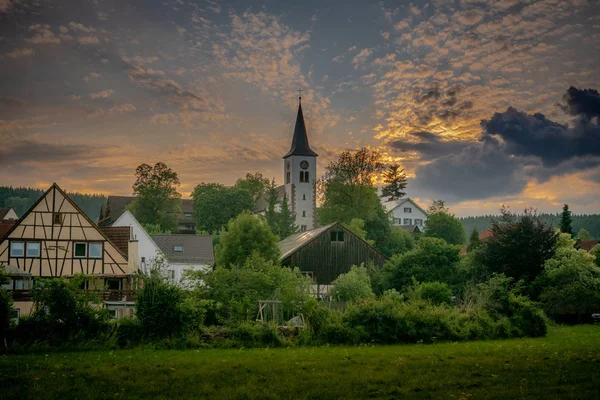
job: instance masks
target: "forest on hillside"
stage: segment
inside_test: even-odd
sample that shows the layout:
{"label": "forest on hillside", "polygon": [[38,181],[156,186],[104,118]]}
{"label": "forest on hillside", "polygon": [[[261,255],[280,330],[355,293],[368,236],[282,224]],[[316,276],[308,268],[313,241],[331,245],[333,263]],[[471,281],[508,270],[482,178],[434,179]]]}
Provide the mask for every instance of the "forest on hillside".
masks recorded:
{"label": "forest on hillside", "polygon": [[[20,217],[42,196],[45,190],[33,188],[15,187],[0,186],[0,208],[13,208]],[[71,198],[93,221],[97,222],[102,204],[106,201],[105,195],[88,194],[84,194],[76,192],[67,192]]]}
{"label": "forest on hillside", "polygon": [[[582,214],[578,215],[572,215],[572,223],[573,233],[576,234],[582,228],[586,229],[593,238],[600,238],[600,214]],[[484,216],[458,218],[463,224],[463,225],[468,236],[472,232],[473,228],[477,228],[480,233],[484,230],[490,227],[494,218],[498,218],[500,216],[489,215]],[[560,214],[551,214],[541,213],[540,216],[543,221],[555,227],[558,227],[560,222]]]}

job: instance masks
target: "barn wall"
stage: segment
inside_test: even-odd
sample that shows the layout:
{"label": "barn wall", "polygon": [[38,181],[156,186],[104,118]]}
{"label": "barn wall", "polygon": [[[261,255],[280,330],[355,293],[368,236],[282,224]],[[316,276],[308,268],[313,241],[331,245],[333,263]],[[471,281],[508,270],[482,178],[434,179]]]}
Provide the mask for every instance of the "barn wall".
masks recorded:
{"label": "barn wall", "polygon": [[[283,265],[300,268],[304,272],[313,272],[313,276],[317,284],[325,285],[330,283],[343,273],[347,273],[353,265],[358,265],[372,261],[378,266],[382,266],[385,260],[384,256],[378,252],[373,248],[340,225],[335,225],[298,250],[289,257],[283,261]],[[332,242],[330,238],[331,236],[331,231],[338,231],[344,229],[344,242]]]}

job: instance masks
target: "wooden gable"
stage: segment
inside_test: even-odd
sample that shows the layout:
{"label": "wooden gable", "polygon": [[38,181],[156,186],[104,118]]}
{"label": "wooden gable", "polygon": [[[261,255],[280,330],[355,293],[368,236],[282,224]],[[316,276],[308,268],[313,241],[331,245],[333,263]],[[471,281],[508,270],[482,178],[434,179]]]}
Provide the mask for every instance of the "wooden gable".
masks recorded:
{"label": "wooden gable", "polygon": [[12,265],[35,276],[42,277],[68,276],[76,274],[123,276],[135,273],[128,268],[127,255],[120,251],[76,204],[68,196],[58,185],[53,184],[7,233],[0,245],[0,263]]}

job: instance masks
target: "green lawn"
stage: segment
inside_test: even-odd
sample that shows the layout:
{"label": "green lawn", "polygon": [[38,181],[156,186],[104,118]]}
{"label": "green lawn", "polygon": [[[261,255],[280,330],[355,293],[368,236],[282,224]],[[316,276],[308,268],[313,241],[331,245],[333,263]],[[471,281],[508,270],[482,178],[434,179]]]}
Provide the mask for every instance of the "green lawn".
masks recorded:
{"label": "green lawn", "polygon": [[202,399],[207,398],[230,399],[359,399],[374,398],[399,399],[600,399],[600,326],[585,326],[552,328],[547,338],[425,345],[233,350],[160,351],[134,350],[0,356],[0,399]]}

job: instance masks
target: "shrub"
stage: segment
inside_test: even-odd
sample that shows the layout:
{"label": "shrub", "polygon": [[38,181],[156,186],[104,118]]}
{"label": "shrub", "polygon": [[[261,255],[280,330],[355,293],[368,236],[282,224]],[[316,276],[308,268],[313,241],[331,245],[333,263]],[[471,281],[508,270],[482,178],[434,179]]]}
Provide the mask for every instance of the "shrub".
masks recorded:
{"label": "shrub", "polygon": [[419,283],[415,281],[412,286],[408,289],[409,298],[420,299],[431,302],[434,305],[446,304],[450,305],[452,301],[452,292],[450,288],[446,283],[438,282],[429,282]]}
{"label": "shrub", "polygon": [[0,287],[0,348],[7,348],[7,339],[10,326],[11,313],[13,308],[13,301],[11,293],[4,289]]}
{"label": "shrub", "polygon": [[160,338],[171,337],[181,332],[184,324],[184,314],[182,305],[183,301],[183,293],[181,289],[175,285],[165,281],[157,271],[153,271],[150,276],[145,278],[143,288],[139,291],[136,302],[136,315],[141,329],[144,335],[149,338]]}
{"label": "shrub", "polygon": [[330,293],[332,297],[335,301],[350,302],[355,302],[362,299],[374,298],[375,296],[371,287],[371,280],[368,272],[364,265],[359,266],[352,266],[350,271],[344,274],[339,275],[332,283],[333,287]]}

